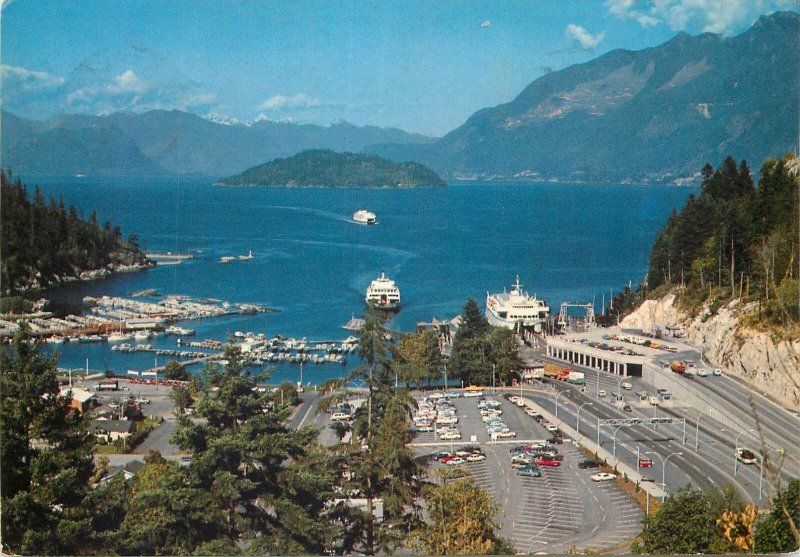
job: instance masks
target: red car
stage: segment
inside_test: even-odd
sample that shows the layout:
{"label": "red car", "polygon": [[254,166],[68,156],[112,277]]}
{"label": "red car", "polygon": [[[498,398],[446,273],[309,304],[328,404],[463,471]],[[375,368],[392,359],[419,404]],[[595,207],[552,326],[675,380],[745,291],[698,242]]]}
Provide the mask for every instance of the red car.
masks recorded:
{"label": "red car", "polygon": [[538,465],[542,466],[555,467],[561,466],[561,462],[559,460],[546,458],[537,458],[533,461]]}
{"label": "red car", "polygon": [[653,461],[649,459],[640,459],[638,464],[639,468],[649,468],[653,466]]}

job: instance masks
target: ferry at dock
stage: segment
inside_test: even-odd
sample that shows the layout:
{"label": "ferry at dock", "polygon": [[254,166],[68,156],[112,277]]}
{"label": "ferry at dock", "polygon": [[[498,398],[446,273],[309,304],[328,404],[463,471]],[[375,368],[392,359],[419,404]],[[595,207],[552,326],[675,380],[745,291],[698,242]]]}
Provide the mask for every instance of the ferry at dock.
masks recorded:
{"label": "ferry at dock", "polygon": [[522,291],[521,284],[517,275],[516,283],[512,285],[511,291],[494,294],[487,293],[485,314],[490,324],[505,327],[509,329],[514,329],[520,326],[533,329],[536,333],[541,332],[543,324],[548,321],[550,310],[545,301],[541,300]]}
{"label": "ferry at dock", "polygon": [[373,225],[377,223],[376,217],[375,213],[369,211],[365,209],[361,209],[352,214],[352,219],[355,223],[367,225]]}
{"label": "ferry at dock", "polygon": [[400,306],[400,292],[394,281],[390,279],[382,272],[379,278],[372,281],[366,291],[366,303],[382,310],[399,310]]}

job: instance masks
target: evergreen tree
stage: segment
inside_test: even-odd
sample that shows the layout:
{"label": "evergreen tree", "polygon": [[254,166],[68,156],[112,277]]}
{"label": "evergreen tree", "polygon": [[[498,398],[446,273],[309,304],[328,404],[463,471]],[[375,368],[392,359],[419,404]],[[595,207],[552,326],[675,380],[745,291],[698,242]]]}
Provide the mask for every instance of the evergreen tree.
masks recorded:
{"label": "evergreen tree", "polygon": [[0,454],[2,478],[2,538],[4,547],[13,552],[32,554],[76,554],[82,551],[90,532],[91,520],[83,503],[93,471],[92,454],[92,440],[82,415],[72,410],[67,397],[60,396],[54,358],[46,358],[39,354],[37,346],[29,340],[27,327],[23,325],[13,339],[11,354],[0,350],[0,391],[3,395],[0,404]]}
{"label": "evergreen tree", "polygon": [[758,553],[791,553],[800,550],[800,479],[796,478],[789,482],[788,486],[773,498],[770,512],[768,516],[756,524],[754,533],[755,545],[754,549]]}

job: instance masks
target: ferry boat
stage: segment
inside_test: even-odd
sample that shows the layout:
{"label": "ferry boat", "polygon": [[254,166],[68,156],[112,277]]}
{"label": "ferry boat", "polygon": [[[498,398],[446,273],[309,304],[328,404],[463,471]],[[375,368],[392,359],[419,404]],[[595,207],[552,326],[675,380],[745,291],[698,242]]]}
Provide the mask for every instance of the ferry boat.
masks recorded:
{"label": "ferry boat", "polygon": [[485,314],[490,324],[513,329],[519,326],[531,328],[536,332],[541,332],[543,324],[547,322],[550,310],[545,301],[541,300],[522,291],[518,275],[516,281],[512,287],[511,291],[494,294],[487,293]]}
{"label": "ferry boat", "polygon": [[382,272],[379,278],[372,281],[366,291],[366,303],[383,310],[398,310],[400,306],[400,293],[394,281],[390,279]]}
{"label": "ferry boat", "polygon": [[353,221],[359,224],[369,225],[373,225],[377,222],[375,214],[365,209],[361,209],[353,213],[352,217]]}

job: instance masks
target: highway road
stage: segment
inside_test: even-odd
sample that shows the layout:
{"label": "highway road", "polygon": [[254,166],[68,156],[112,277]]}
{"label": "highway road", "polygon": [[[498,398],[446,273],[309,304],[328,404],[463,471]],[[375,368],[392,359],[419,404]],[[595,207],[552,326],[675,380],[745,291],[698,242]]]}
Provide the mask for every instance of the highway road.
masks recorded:
{"label": "highway road", "polygon": [[[568,391],[558,397],[559,417],[575,427],[577,406],[587,403],[582,409],[580,431],[596,440],[597,420],[608,418],[653,417],[686,418],[685,439],[683,427],[673,425],[659,425],[657,429],[640,426],[634,428],[622,427],[616,432],[616,449],[618,457],[635,466],[637,450],[653,460],[653,466],[646,475],[658,483],[662,481],[662,459],[673,453],[683,453],[668,458],[665,476],[666,490],[671,491],[688,484],[703,488],[733,485],[746,497],[763,506],[774,493],[774,481],[777,475],[766,471],[761,480],[760,465],[742,465],[735,460],[735,441],[739,436],[739,445],[753,449],[760,458],[764,448],[772,462],[783,462],[779,475],[784,486],[789,478],[800,476],[800,420],[790,412],[739,382],[725,376],[685,379],[701,390],[708,401],[736,414],[752,426],[753,432],[732,430],[718,423],[710,417],[674,398],[656,407],[640,402],[637,391],[647,391],[654,395],[654,388],[639,378],[624,378],[571,364],[571,368],[586,373],[585,393],[579,387],[560,382],[544,383],[543,388]],[[600,390],[610,393],[621,392],[634,411],[623,412],[611,403],[608,397],[597,397]],[[529,397],[555,413],[555,395],[533,395]],[[602,431],[603,447],[613,447],[613,431],[607,427]],[[625,392],[619,385],[624,381],[631,382],[633,389]],[[550,360],[537,353],[536,359]],[[785,458],[778,452],[783,449]]]}

